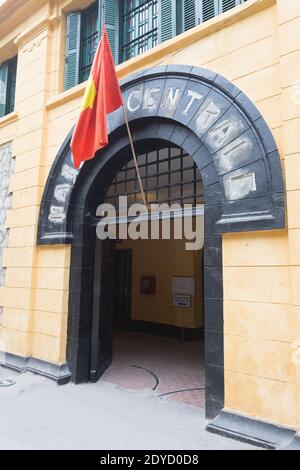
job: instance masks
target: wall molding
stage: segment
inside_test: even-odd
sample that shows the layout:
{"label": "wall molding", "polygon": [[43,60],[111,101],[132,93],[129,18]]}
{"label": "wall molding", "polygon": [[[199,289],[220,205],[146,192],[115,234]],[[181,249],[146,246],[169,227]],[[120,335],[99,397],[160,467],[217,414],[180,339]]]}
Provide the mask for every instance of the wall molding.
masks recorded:
{"label": "wall molding", "polygon": [[204,334],[204,328],[202,327],[191,328],[185,327],[142,320],[130,319],[118,322],[115,326],[116,329],[123,331],[127,331],[148,334],[156,336],[169,337],[179,339],[184,339],[184,341],[190,341],[203,340]]}
{"label": "wall molding", "polygon": [[288,446],[286,450],[291,450],[296,451],[296,450],[300,451],[300,433],[297,433],[294,438],[294,439],[290,445]]}
{"label": "wall molding", "polygon": [[43,376],[48,378],[54,381],[59,385],[63,385],[69,382],[71,377],[71,374],[66,363],[58,365],[41,360],[30,356],[26,357],[23,357],[9,353],[1,353],[0,360],[0,364],[4,367],[15,370],[21,373],[29,371]]}
{"label": "wall molding", "polygon": [[[58,26],[61,19],[61,16],[57,14],[46,18],[42,20],[36,24],[32,27],[21,33],[17,36],[14,42],[16,46],[23,48],[25,44],[26,44],[33,39],[38,36],[45,31],[51,31],[55,30]],[[30,52],[35,45],[31,45],[33,46],[27,50]]]}
{"label": "wall molding", "polygon": [[7,125],[16,121],[19,119],[19,116],[17,112],[15,111],[6,115],[1,118],[0,119],[0,128],[7,126]]}
{"label": "wall molding", "polygon": [[296,436],[296,430],[245,416],[231,411],[223,410],[217,418],[216,418],[207,425],[206,430],[209,432],[234,439],[266,449],[273,450],[279,449],[294,450],[300,450],[300,436]]}

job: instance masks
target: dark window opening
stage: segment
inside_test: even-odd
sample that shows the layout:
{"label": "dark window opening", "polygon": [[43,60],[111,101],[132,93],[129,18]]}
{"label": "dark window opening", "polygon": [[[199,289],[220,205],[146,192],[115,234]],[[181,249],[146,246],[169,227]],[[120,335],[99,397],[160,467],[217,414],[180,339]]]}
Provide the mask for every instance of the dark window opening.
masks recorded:
{"label": "dark window opening", "polygon": [[[204,204],[204,197],[203,186],[200,173],[196,165],[190,156],[185,153],[182,149],[174,147],[165,147],[138,156],[138,164],[147,202],[151,204],[159,204],[166,203],[170,205],[176,203],[181,205],[188,204],[195,206],[198,204]],[[119,170],[106,192],[106,197],[105,202],[112,204],[117,208],[118,204],[117,198],[122,195],[128,197],[128,204],[141,203],[142,201],[133,160],[131,160]]]}
{"label": "dark window opening", "polygon": [[15,99],[16,83],[17,61],[17,55],[11,59],[5,62],[0,65],[0,118],[14,111],[15,107]]}
{"label": "dark window opening", "polygon": [[82,82],[88,79],[92,65],[98,42],[98,4],[96,3],[90,7],[82,12],[81,44],[80,70],[79,71],[79,81]]}

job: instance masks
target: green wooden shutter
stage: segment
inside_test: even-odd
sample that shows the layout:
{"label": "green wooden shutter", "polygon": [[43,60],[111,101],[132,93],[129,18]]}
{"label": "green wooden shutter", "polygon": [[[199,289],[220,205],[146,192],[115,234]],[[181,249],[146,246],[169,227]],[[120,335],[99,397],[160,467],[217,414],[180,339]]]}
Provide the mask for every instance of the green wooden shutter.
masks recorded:
{"label": "green wooden shutter", "polygon": [[4,62],[0,67],[0,117],[3,117],[6,113],[7,93],[8,73],[8,62]]}
{"label": "green wooden shutter", "polygon": [[214,17],[235,7],[236,6],[242,4],[248,0],[199,0],[199,7],[200,11],[199,18],[199,23],[204,22]]}
{"label": "green wooden shutter", "polygon": [[79,72],[80,50],[81,21],[81,12],[79,11],[68,13],[67,20],[67,34],[66,47],[65,70],[65,75],[64,86],[65,90],[66,90],[78,84],[79,82]]}
{"label": "green wooden shutter", "polygon": [[209,20],[214,17],[219,13],[219,9],[218,0],[200,0],[199,13],[199,22],[201,23]]}
{"label": "green wooden shutter", "polygon": [[183,30],[186,31],[196,26],[197,22],[196,15],[196,9],[197,11],[196,2],[193,0],[184,0],[183,5]]}
{"label": "green wooden shutter", "polygon": [[220,0],[220,13],[226,12],[227,11],[233,8],[242,2],[239,0]]}
{"label": "green wooden shutter", "polygon": [[160,42],[162,42],[172,38],[172,37],[176,36],[176,0],[161,0],[159,18],[159,24],[160,28],[159,35]]}
{"label": "green wooden shutter", "polygon": [[99,0],[99,7],[102,11],[100,15],[101,21],[100,20],[101,28],[104,23],[106,25],[107,33],[109,40],[113,56],[116,64],[118,64],[119,60],[119,46],[118,48],[119,43],[118,26],[119,8],[119,4],[118,0]]}

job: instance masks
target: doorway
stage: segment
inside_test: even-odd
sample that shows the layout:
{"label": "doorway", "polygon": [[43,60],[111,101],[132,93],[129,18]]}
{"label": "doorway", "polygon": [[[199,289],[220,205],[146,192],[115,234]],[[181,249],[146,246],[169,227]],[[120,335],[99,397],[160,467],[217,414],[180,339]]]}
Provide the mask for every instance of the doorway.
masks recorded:
{"label": "doorway", "polygon": [[[204,406],[205,385],[204,374],[204,357],[203,244],[198,249],[188,250],[184,227],[188,218],[191,226],[201,217],[203,231],[203,187],[200,174],[193,160],[180,148],[173,146],[158,146],[149,148],[137,157],[148,204],[164,205],[164,210],[145,215],[144,220],[146,226],[155,220],[160,236],[132,239],[122,239],[118,237],[124,218],[118,220],[115,240],[96,240],[96,260],[95,264],[93,328],[97,333],[93,334],[92,353],[93,375],[94,381],[100,378],[133,390],[146,390],[155,392],[159,398],[166,397],[197,406]],[[118,207],[118,196],[126,196],[131,206],[141,200],[132,161],[129,160],[116,174],[106,190],[105,203]],[[182,237],[175,236],[175,226],[179,221],[182,225]],[[169,237],[163,236],[165,226],[169,224]],[[182,217],[182,211],[187,205],[189,212]],[[176,207],[172,212],[168,211],[169,206]],[[131,221],[125,220],[128,227]],[[148,235],[153,233],[149,228]]]}
{"label": "doorway", "polygon": [[[225,78],[209,70],[185,65],[170,65],[151,68],[125,78],[121,86],[136,149],[158,142],[182,148],[193,160],[201,173],[205,192],[205,248],[204,252],[205,356],[206,393],[205,401],[206,417],[213,420],[224,407],[224,345],[222,243],[222,234],[227,233],[282,229],[286,228],[285,194],[279,153],[271,132],[260,113],[246,95]],[[74,170],[70,142],[72,135],[72,129],[58,152],[49,174],[40,209],[37,245],[54,245],[71,244],[67,345],[67,364],[62,365],[70,372],[74,384],[90,381],[92,338],[91,333],[94,297],[93,287],[95,254],[95,238],[93,220],[98,204],[103,200],[105,189],[112,180],[116,169],[128,161],[130,151],[122,113],[116,113],[109,117],[109,145],[83,166],[78,173]],[[245,127],[243,135],[246,139],[240,142],[241,135],[226,131],[232,128],[227,126],[223,135],[219,131],[223,118],[229,118],[232,123],[242,121]],[[143,106],[144,100],[149,98],[150,89],[159,87],[160,92],[153,101],[153,107]],[[178,97],[170,107],[162,106],[166,98],[172,96],[173,91],[173,97]],[[241,144],[237,153],[237,141]],[[223,168],[229,166],[227,174]]]}

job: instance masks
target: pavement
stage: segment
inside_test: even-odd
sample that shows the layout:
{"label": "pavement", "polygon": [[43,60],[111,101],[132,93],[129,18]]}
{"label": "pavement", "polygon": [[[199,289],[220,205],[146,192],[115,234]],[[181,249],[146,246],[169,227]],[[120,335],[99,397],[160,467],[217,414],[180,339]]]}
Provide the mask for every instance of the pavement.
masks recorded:
{"label": "pavement", "polygon": [[167,397],[159,398],[156,392],[150,389],[138,390],[129,389],[102,379],[97,384],[87,384],[58,386],[48,379],[29,373],[22,374],[0,367],[0,380],[11,379],[15,381],[14,385],[7,387],[0,387],[0,450],[32,449],[37,450],[78,450],[127,450],[131,449],[154,450],[251,450],[255,447],[206,432],[205,428],[206,424],[203,408],[172,400]]}

